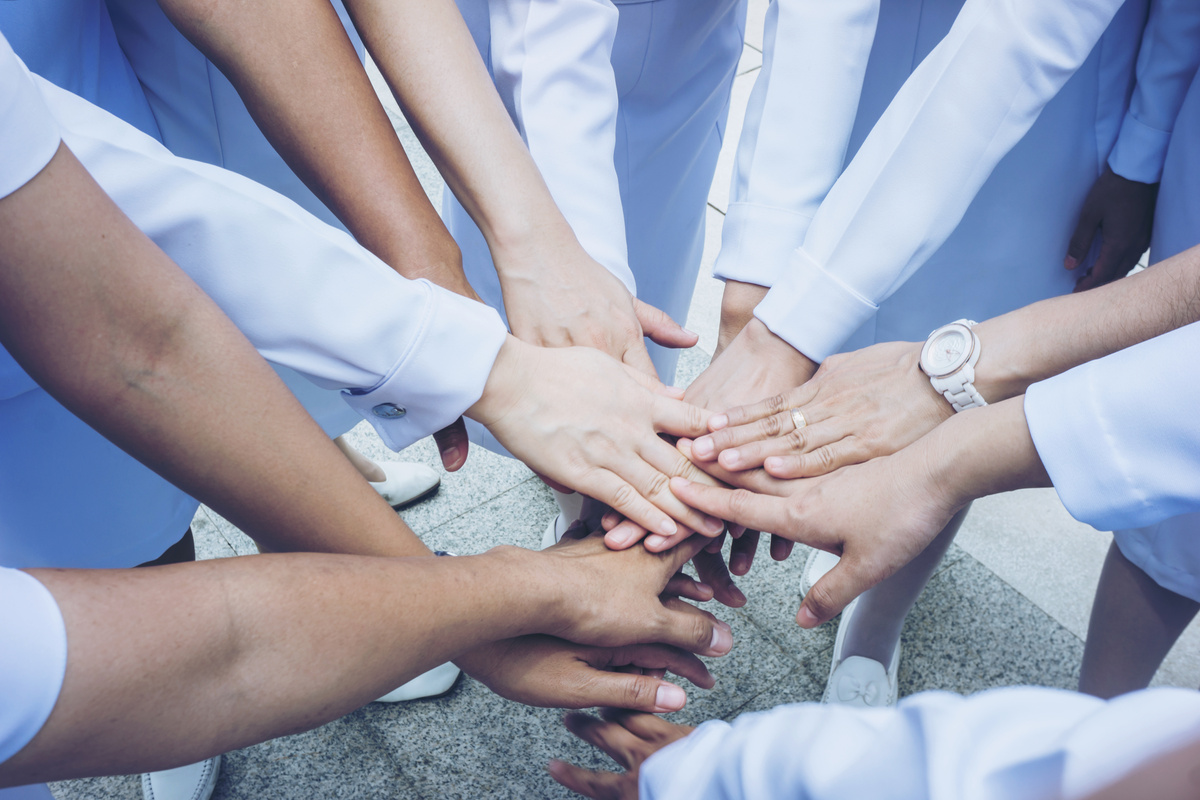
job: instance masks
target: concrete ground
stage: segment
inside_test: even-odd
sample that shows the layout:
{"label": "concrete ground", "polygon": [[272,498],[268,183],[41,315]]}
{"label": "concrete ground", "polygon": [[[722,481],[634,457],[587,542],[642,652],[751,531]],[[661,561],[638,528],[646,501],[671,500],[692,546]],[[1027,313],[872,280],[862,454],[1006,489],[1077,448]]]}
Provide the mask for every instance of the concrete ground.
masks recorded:
{"label": "concrete ground", "polygon": [[[979,500],[943,563],[906,623],[899,677],[901,695],[934,689],[968,693],[1013,683],[1075,688],[1095,583],[1111,537],[1071,519],[1052,490],[1030,490]],[[573,739],[562,726],[560,710],[530,708],[498,698],[474,681],[464,677],[446,697],[397,705],[372,704],[321,728],[227,754],[215,795],[218,800],[295,800],[302,798],[568,798],[544,771],[552,756],[598,767],[606,762]],[[750,600],[742,610],[712,609],[734,627],[735,649],[728,657],[709,661],[718,684],[711,692],[690,688],[688,708],[670,717],[691,724],[791,702],[819,700],[828,671],[836,624],[807,632],[794,625],[802,547],[789,560],[778,564],[762,553],[750,574],[738,582]],[[556,509],[548,489],[524,466],[475,447],[462,471],[444,476],[439,495],[401,514],[431,547],[462,553],[480,552],[501,542],[537,548],[544,527]],[[767,0],[750,0],[747,43],[734,88],[727,138],[709,200],[707,248],[687,326],[701,333],[700,345],[682,357],[678,382],[684,386],[703,369],[715,344],[721,284],[708,276],[718,247],[741,117],[762,59],[762,23]],[[253,544],[225,520],[203,507],[193,522],[200,558],[253,554]],[[54,795],[65,800],[132,800],[141,796],[137,775],[56,783]],[[1200,687],[1200,626],[1193,625],[1159,672],[1155,684]],[[377,83],[432,199],[440,198],[442,183],[381,83]],[[355,446],[378,459],[391,457],[365,422],[350,434]],[[439,467],[435,448],[428,439],[402,452],[401,457]]]}

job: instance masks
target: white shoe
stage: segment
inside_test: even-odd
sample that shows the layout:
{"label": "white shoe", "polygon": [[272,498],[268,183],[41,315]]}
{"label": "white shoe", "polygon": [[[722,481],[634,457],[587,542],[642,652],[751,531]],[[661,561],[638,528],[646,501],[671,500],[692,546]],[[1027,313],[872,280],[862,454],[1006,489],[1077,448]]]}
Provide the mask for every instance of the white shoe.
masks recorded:
{"label": "white shoe", "polygon": [[451,662],[447,662],[416,677],[398,688],[379,698],[374,702],[389,703],[395,703],[424,698],[438,697],[448,692],[454,685],[461,673],[460,669]]}
{"label": "white shoe", "polygon": [[875,660],[858,656],[851,656],[843,660],[841,656],[845,632],[858,602],[857,598],[843,610],[833,650],[830,676],[821,702],[856,707],[891,707],[896,705],[898,698],[897,672],[900,655],[900,645],[898,641],[887,667]]}
{"label": "white shoe", "polygon": [[142,789],[144,800],[209,800],[214,791],[221,764],[221,755],[207,760],[173,769],[142,774]]}
{"label": "white shoe", "polygon": [[800,583],[801,597],[805,596],[816,582],[836,566],[840,559],[837,555],[822,550],[814,549],[809,552],[803,568]]}
{"label": "white shoe", "polygon": [[440,487],[440,477],[436,471],[424,465],[409,462],[389,461],[376,464],[385,474],[385,480],[377,482],[367,481],[393,508],[399,509],[429,497],[436,493]]}
{"label": "white shoe", "polygon": [[551,547],[559,542],[567,530],[567,526],[564,520],[564,514],[558,513],[550,522],[545,530],[542,538],[541,547],[543,550]]}

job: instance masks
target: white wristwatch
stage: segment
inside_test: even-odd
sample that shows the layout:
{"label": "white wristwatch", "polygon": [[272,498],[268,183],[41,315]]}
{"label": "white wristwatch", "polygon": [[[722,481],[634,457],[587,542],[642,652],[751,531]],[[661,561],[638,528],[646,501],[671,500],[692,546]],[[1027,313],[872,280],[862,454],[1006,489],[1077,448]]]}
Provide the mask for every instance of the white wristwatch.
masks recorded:
{"label": "white wristwatch", "polygon": [[975,407],[982,407],[988,405],[974,386],[975,373],[974,368],[980,356],[980,340],[972,329],[977,323],[971,320],[961,319],[938,328],[931,333],[923,346],[920,358],[920,367],[929,377],[933,387],[949,401],[956,412]]}

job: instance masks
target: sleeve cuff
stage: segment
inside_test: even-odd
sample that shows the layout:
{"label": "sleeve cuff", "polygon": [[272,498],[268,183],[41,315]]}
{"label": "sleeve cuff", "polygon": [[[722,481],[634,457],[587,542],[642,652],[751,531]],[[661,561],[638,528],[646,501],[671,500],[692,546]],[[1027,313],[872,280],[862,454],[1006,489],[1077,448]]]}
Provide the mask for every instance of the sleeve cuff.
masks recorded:
{"label": "sleeve cuff", "polygon": [[731,203],[723,224],[721,247],[713,268],[714,277],[771,287],[786,274],[792,253],[801,246],[812,217],[786,209],[749,203]]}
{"label": "sleeve cuff", "polygon": [[1157,183],[1162,179],[1163,166],[1172,132],[1156,129],[1141,122],[1132,114],[1126,114],[1115,145],[1108,158],[1108,163],[1115,173],[1127,179],[1150,184]]}
{"label": "sleeve cuff", "polygon": [[346,402],[372,424],[387,446],[394,450],[399,450],[450,424],[478,400],[507,332],[498,314],[488,306],[437,288],[422,280],[430,297],[425,306],[419,333],[405,353],[380,383],[368,390],[342,391]]}
{"label": "sleeve cuff", "polygon": [[878,310],[878,306],[827,272],[801,247],[792,252],[788,273],[767,294],[755,311],[755,315],[771,330],[809,358],[818,363],[839,350],[846,339]]}
{"label": "sleeve cuff", "polygon": [[10,758],[26,746],[42,728],[56,704],[65,674],[67,655],[65,625],[56,602],[48,590],[34,577],[14,569],[0,569],[0,606],[6,610],[0,619],[0,640],[5,644],[0,650],[0,681],[4,686],[5,702],[0,708],[0,764]]}
{"label": "sleeve cuff", "polygon": [[0,199],[19,189],[32,179],[46,166],[57,151],[61,138],[58,125],[48,110],[42,97],[25,67],[16,57],[6,41],[0,38],[0,119],[4,123],[0,128],[0,152],[4,152],[4,158],[0,160]]}

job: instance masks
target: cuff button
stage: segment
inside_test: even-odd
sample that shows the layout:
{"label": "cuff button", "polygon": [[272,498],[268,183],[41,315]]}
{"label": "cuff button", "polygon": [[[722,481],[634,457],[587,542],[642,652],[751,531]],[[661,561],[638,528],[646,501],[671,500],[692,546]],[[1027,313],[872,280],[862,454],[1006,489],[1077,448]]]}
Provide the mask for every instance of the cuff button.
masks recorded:
{"label": "cuff button", "polygon": [[383,403],[373,407],[372,412],[375,416],[386,419],[398,419],[404,417],[407,413],[405,408],[392,403]]}

